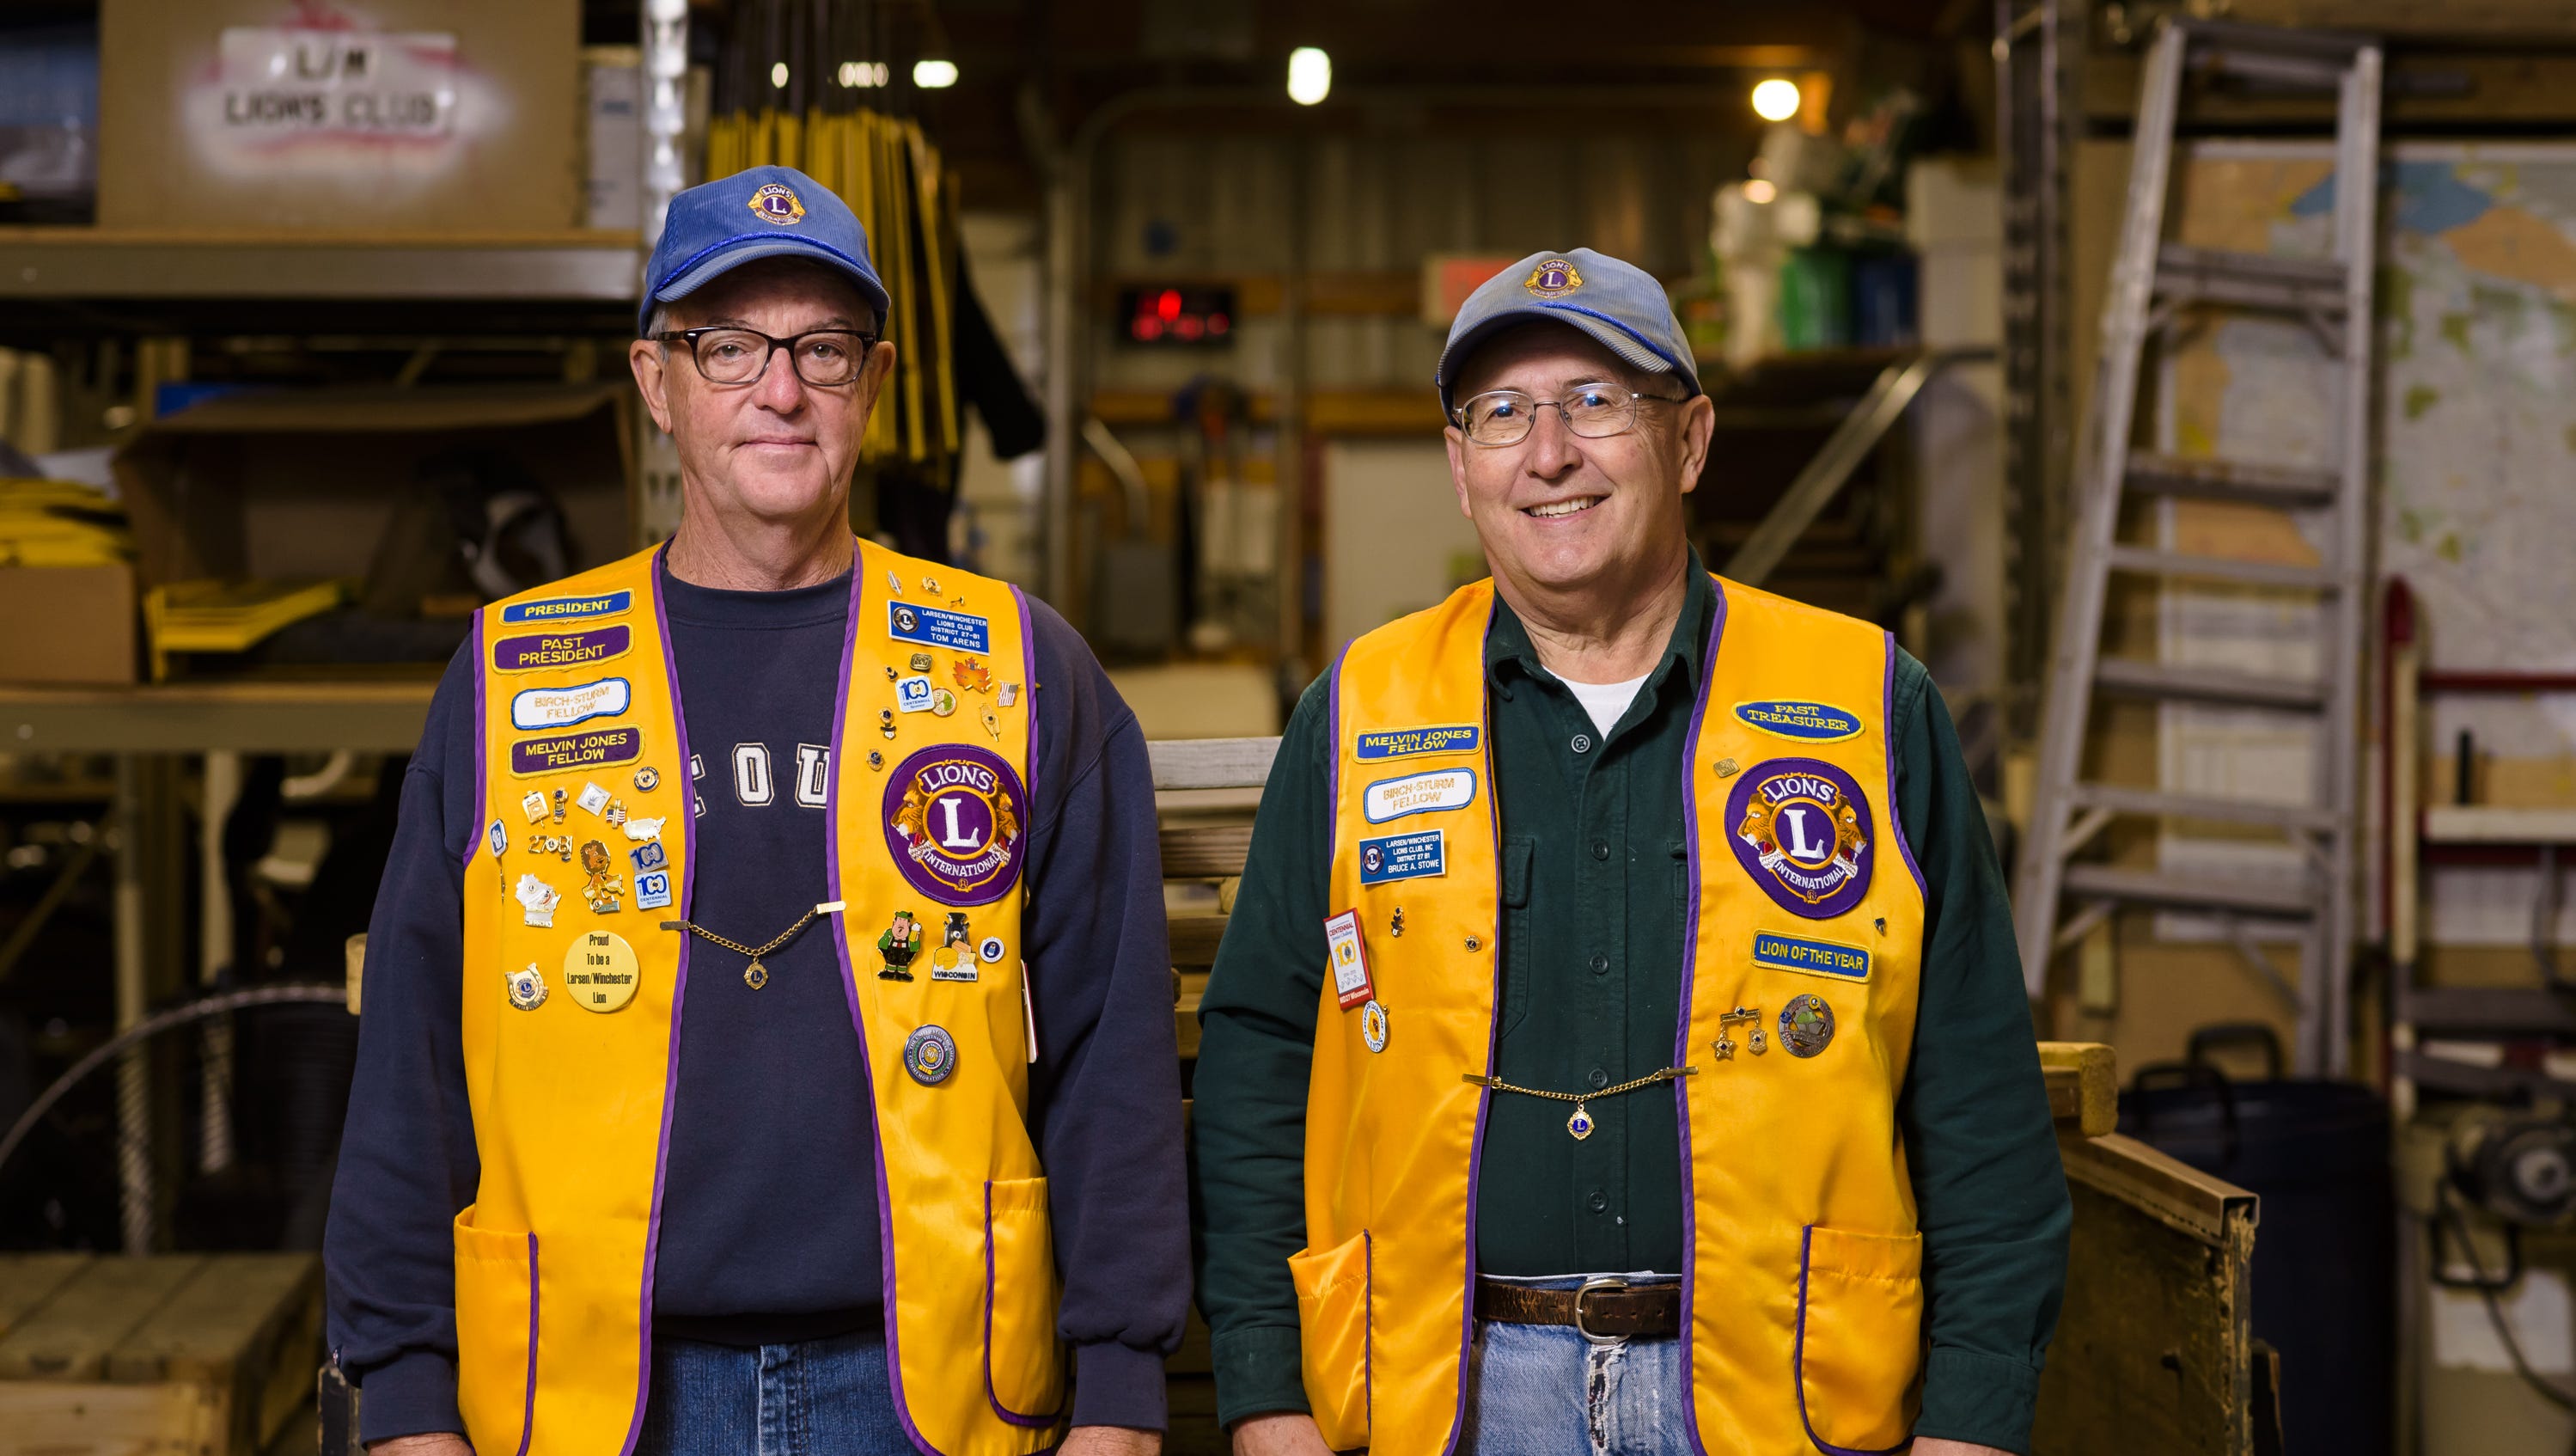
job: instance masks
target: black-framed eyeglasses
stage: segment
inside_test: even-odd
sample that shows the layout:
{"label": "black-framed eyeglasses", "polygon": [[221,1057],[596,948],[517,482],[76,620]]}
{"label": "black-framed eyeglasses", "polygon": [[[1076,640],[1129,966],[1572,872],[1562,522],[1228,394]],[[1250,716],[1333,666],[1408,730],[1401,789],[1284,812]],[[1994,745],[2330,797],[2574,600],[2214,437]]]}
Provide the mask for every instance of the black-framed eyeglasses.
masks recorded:
{"label": "black-framed eyeglasses", "polygon": [[847,385],[856,380],[877,341],[876,335],[848,329],[818,329],[783,338],[736,326],[712,326],[654,334],[657,343],[683,342],[689,349],[700,373],[712,383],[731,385],[750,383],[765,374],[771,356],[786,349],[797,376],[810,386],[831,387]]}
{"label": "black-framed eyeglasses", "polygon": [[1590,439],[1617,435],[1632,428],[1639,402],[1673,403],[1669,398],[1603,384],[1574,386],[1562,400],[1539,400],[1525,392],[1509,389],[1489,391],[1470,398],[1458,407],[1452,419],[1471,443],[1487,448],[1515,445],[1528,436],[1541,409],[1556,408],[1572,434]]}

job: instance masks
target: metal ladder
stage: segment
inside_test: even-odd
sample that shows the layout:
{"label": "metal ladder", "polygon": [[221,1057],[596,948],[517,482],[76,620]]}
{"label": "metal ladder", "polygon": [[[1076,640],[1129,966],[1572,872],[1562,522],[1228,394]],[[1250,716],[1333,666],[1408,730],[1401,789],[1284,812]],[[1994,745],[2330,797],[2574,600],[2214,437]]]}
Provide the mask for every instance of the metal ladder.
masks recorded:
{"label": "metal ladder", "polygon": [[[2039,997],[2050,960],[2126,906],[2215,916],[2250,963],[2298,1008],[2297,1066],[2304,1073],[2345,1071],[2355,856],[2359,686],[2365,605],[2374,267],[2381,48],[2367,37],[2168,19],[2155,40],[2143,75],[2124,225],[2104,311],[2096,390],[2078,477],[2075,526],[2047,682],[2033,813],[2018,864],[2014,911],[2028,992]],[[2132,446],[2144,353],[2182,309],[2203,303],[2301,318],[2324,340],[2338,367],[2335,460],[2319,467],[2265,466],[2163,455]],[[2322,87],[2338,94],[2333,258],[2317,262],[2187,247],[2165,240],[2166,204],[2187,70],[2267,86]],[[2079,774],[2094,693],[2298,714],[2313,726],[2315,782],[2309,805],[2251,803],[2082,780]],[[2305,589],[2320,595],[2320,679],[2290,682],[2251,673],[2102,656],[2099,637],[2113,573]],[[2319,568],[2185,555],[2119,539],[2124,502],[2159,496],[2231,501],[2326,516]],[[2130,815],[2273,828],[2307,853],[2300,877],[2275,883],[2074,861],[2112,821]],[[2304,968],[2295,987],[2265,955],[2252,932],[2256,923],[2296,927]]]}

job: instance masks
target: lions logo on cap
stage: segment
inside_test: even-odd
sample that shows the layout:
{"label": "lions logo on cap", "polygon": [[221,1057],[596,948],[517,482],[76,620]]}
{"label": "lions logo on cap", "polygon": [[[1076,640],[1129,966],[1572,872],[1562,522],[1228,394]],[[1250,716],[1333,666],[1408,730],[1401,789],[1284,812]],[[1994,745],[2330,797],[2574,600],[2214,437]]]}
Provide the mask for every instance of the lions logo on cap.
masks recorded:
{"label": "lions logo on cap", "polygon": [[1583,286],[1583,279],[1570,260],[1559,257],[1544,259],[1524,282],[1525,289],[1532,294],[1544,298],[1555,298],[1572,292]]}
{"label": "lions logo on cap", "polygon": [[795,193],[784,184],[772,183],[760,186],[746,205],[765,222],[784,226],[796,225],[805,215],[805,210]]}

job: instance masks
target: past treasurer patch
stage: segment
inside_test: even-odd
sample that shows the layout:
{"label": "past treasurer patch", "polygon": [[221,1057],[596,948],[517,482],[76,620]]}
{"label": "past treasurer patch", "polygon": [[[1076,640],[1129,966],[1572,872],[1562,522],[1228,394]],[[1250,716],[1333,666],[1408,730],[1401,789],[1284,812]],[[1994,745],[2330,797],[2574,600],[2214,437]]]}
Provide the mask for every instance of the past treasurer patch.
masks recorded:
{"label": "past treasurer patch", "polygon": [[1867,800],[1850,774],[1822,760],[1790,758],[1765,761],[1742,774],[1729,794],[1726,815],[1737,860],[1778,906],[1807,919],[1828,919],[1854,910],[1866,895],[1871,876],[1874,824]]}
{"label": "past treasurer patch", "polygon": [[989,903],[1007,894],[1018,878],[1023,849],[1025,792],[1010,765],[997,754],[973,745],[947,744],[923,748],[906,759],[890,774],[882,805],[888,845],[907,880],[923,894],[943,904],[963,907]]}
{"label": "past treasurer patch", "polygon": [[1870,967],[1870,954],[1865,948],[1760,930],[1753,938],[1752,957],[1755,963],[1766,967],[1856,981],[1867,980]]}
{"label": "past treasurer patch", "polygon": [[1743,723],[1782,737],[1813,742],[1837,741],[1858,735],[1862,730],[1862,722],[1855,714],[1840,708],[1810,701],[1776,700],[1745,701],[1735,705],[1734,713]]}

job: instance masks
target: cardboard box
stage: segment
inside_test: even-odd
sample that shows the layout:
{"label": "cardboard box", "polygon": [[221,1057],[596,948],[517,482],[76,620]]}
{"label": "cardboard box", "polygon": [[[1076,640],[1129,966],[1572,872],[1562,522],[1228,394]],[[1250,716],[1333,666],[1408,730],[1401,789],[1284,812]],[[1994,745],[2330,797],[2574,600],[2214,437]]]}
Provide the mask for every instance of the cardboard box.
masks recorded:
{"label": "cardboard box", "polygon": [[124,684],[137,680],[137,594],[134,568],[121,564],[72,567],[0,567],[0,683],[62,685]]}
{"label": "cardboard box", "polygon": [[579,0],[102,0],[98,222],[112,228],[277,233],[544,234],[581,227],[586,212],[579,138],[582,101]]}
{"label": "cardboard box", "polygon": [[[544,492],[562,511],[570,571],[614,560],[632,550],[628,384],[388,387],[242,393],[213,399],[151,423],[118,453],[113,466],[136,541],[138,578],[145,587],[194,578],[368,578],[361,604],[385,616],[417,611],[423,596],[476,591],[456,561],[449,518],[424,482],[424,467],[463,457],[516,476]],[[389,559],[416,540],[426,561]]]}

